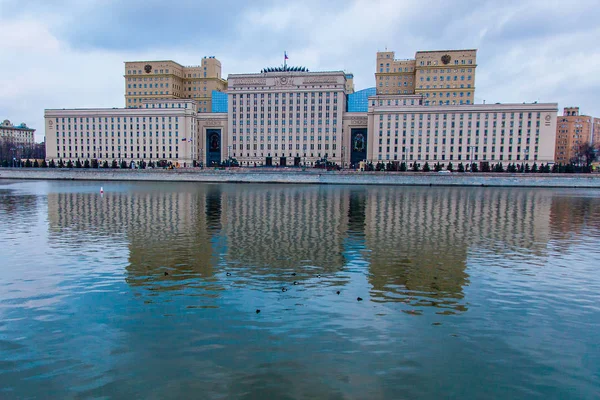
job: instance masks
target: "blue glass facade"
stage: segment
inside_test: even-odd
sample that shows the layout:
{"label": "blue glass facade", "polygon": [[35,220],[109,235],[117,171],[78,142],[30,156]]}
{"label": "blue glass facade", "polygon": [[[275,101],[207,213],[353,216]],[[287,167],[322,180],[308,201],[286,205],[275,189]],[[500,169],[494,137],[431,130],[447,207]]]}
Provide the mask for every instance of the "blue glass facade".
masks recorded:
{"label": "blue glass facade", "polygon": [[368,112],[368,96],[376,96],[376,87],[371,88],[367,88],[348,95],[347,102],[347,112]]}
{"label": "blue glass facade", "polygon": [[228,97],[227,93],[218,91],[212,91],[212,113],[228,113]]}

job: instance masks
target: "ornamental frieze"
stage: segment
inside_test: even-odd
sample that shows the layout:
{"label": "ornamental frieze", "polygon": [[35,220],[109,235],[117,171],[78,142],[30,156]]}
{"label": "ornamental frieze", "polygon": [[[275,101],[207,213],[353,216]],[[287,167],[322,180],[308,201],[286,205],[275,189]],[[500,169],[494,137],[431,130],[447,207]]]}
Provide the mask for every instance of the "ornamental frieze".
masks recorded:
{"label": "ornamental frieze", "polygon": [[199,120],[202,124],[206,126],[208,125],[213,126],[217,125],[221,126],[225,123],[224,122],[223,120],[215,119],[210,119],[202,120],[203,119]]}
{"label": "ornamental frieze", "polygon": [[368,118],[366,117],[352,117],[350,121],[350,124],[357,125],[364,125],[368,123]]}
{"label": "ornamental frieze", "polygon": [[253,86],[266,85],[266,78],[242,78],[238,79],[234,79],[234,85],[237,86]]}
{"label": "ornamental frieze", "polygon": [[332,76],[326,76],[324,77],[308,77],[303,80],[303,84],[331,84],[329,83],[334,84],[338,83],[337,78]]}

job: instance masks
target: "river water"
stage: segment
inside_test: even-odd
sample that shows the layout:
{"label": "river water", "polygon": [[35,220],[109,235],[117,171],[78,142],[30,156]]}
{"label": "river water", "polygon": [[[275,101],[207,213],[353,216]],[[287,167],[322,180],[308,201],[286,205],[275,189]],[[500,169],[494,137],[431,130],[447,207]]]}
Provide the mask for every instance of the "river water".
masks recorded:
{"label": "river water", "polygon": [[272,399],[529,398],[592,399],[600,396],[600,190],[474,188],[441,188],[168,183],[105,183],[103,195],[97,182],[0,182],[0,398],[243,398]]}

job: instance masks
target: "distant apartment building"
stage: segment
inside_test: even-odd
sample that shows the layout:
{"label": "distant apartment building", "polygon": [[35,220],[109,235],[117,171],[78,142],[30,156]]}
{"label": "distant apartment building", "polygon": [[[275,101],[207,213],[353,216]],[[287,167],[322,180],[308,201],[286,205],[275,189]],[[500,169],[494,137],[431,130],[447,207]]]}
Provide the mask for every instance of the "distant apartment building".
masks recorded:
{"label": "distant apartment building", "polygon": [[173,61],[137,61],[125,62],[125,100],[126,108],[140,108],[143,100],[172,99],[194,99],[198,104],[198,112],[210,112],[212,105],[212,91],[222,92],[226,89],[227,83],[221,76],[221,62],[213,56],[203,58],[201,64],[196,66],[183,66]]}
{"label": "distant apartment building", "polygon": [[[220,63],[214,58],[206,58],[200,67],[189,69],[171,61],[126,63],[126,109],[64,109],[46,110],[46,142],[48,158],[141,161],[170,161],[181,166],[196,163],[215,165],[234,157],[243,166],[312,166],[325,159],[344,167],[356,167],[360,161],[424,163],[498,163],[529,162],[546,163],[554,161],[557,130],[557,103],[477,104],[473,101],[475,86],[476,50],[418,51],[414,60],[395,60],[393,52],[377,52],[376,86],[354,92],[353,75],[343,71],[310,71],[303,67],[284,66],[264,69],[256,73],[230,74],[227,82],[220,78]],[[208,86],[204,87],[205,72],[207,78],[212,74],[215,89],[208,95]]]}
{"label": "distant apartment building", "polygon": [[35,129],[29,128],[24,122],[16,126],[11,123],[7,118],[0,125],[0,138],[4,141],[9,141],[16,144],[23,145],[31,145],[35,144],[35,136],[34,138]]}
{"label": "distant apartment building", "polygon": [[557,125],[555,149],[555,159],[557,163],[565,164],[570,162],[576,157],[576,150],[579,145],[587,142],[592,143],[597,142],[600,138],[600,118],[593,117],[584,115],[580,115],[579,107],[565,107],[563,111],[563,115],[557,117]]}
{"label": "distant apartment building", "polygon": [[376,90],[378,95],[408,95],[417,94],[423,97],[423,105],[449,105],[474,104],[476,61],[477,50],[443,50],[439,51],[418,51],[413,59],[394,59],[396,53],[387,51],[383,52],[377,52],[375,77],[376,81]]}

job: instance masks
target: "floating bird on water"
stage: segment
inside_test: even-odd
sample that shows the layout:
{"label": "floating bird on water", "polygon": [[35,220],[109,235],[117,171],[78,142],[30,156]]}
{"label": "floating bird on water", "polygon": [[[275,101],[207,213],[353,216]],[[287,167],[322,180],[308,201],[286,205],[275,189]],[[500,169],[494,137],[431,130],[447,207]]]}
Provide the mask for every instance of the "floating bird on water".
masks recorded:
{"label": "floating bird on water", "polygon": [[231,273],[227,272],[226,275],[227,276],[231,276]]}
{"label": "floating bird on water", "polygon": [[293,282],[294,285],[298,285],[298,282],[296,281]]}
{"label": "floating bird on water", "polygon": [[169,275],[169,273],[165,271],[164,273],[164,277],[165,276]]}
{"label": "floating bird on water", "polygon": [[287,290],[284,286],[282,289],[282,292],[286,292]]}
{"label": "floating bird on water", "polygon": [[291,273],[292,276],[296,276],[296,273],[294,272]]}
{"label": "floating bird on water", "polygon": [[361,297],[357,297],[357,301],[362,301],[363,299]]}
{"label": "floating bird on water", "polygon": [[338,296],[340,293],[339,289],[336,293],[337,293]]}
{"label": "floating bird on water", "polygon": [[262,311],[259,309],[258,309],[256,310],[256,314],[258,314]]}
{"label": "floating bird on water", "polygon": [[322,276],[319,274],[317,274],[316,277],[319,278]]}

